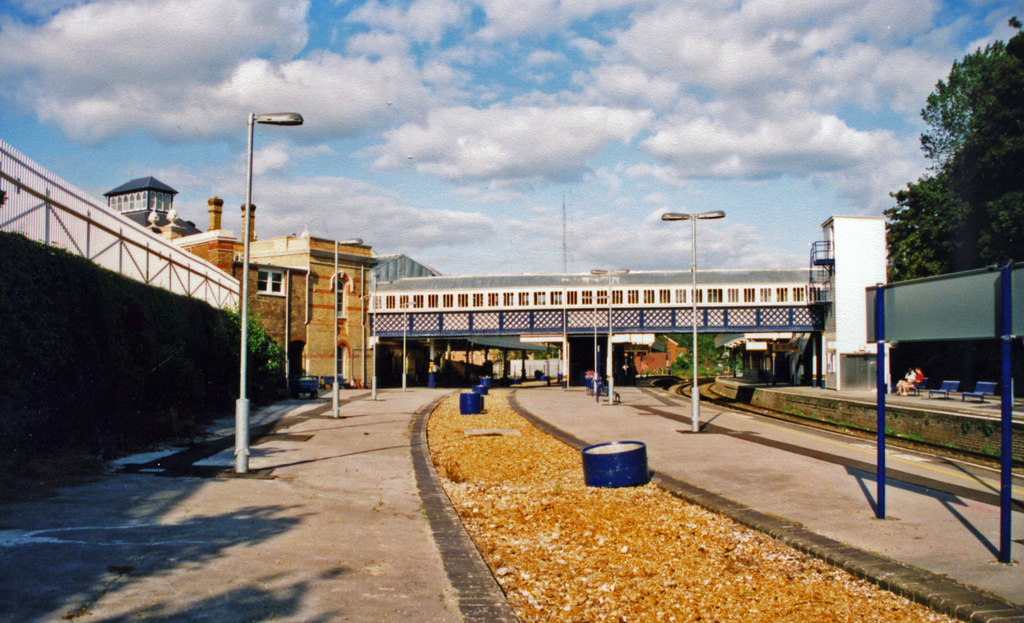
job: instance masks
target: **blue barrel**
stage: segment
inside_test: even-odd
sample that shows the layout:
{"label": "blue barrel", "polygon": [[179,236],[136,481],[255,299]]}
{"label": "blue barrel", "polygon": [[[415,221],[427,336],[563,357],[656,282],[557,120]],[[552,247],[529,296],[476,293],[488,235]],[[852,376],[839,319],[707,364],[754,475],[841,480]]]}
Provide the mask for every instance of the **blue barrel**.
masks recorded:
{"label": "blue barrel", "polygon": [[490,388],[491,386],[491,379],[488,377],[481,377],[480,380],[480,385],[481,385],[486,388]]}
{"label": "blue barrel", "polygon": [[586,486],[601,487],[620,487],[641,485],[648,482],[649,475],[645,443],[636,441],[617,441],[588,446],[581,451]]}
{"label": "blue barrel", "polygon": [[460,414],[464,415],[481,413],[483,404],[483,397],[481,394],[473,392],[464,392],[460,394]]}
{"label": "blue barrel", "polygon": [[476,385],[471,389],[474,393],[482,395],[488,395],[488,387],[484,385]]}

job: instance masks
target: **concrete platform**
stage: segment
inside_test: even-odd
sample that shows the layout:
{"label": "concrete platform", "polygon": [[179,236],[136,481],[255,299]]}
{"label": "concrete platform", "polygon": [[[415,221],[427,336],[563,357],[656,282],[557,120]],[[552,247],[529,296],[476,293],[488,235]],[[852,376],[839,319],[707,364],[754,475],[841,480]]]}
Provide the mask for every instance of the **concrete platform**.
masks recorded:
{"label": "concrete platform", "polygon": [[59,621],[316,621],[403,622],[515,621],[501,591],[462,528],[431,468],[422,428],[433,403],[450,393],[444,390],[388,391],[372,402],[368,392],[345,392],[340,419],[332,418],[324,401],[291,400],[253,413],[252,425],[264,428],[262,438],[253,437],[249,476],[233,476],[233,416],[212,426],[214,435],[202,451],[180,448],[125,459],[120,471],[85,485],[67,488],[48,499],[0,506],[0,623]]}

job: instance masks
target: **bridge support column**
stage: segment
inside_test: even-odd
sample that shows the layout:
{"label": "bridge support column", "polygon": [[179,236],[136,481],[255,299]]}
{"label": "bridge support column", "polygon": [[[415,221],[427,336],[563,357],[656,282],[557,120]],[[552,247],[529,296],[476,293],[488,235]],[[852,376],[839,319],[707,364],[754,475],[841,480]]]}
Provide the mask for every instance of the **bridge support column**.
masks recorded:
{"label": "bridge support column", "polygon": [[563,337],[561,351],[562,355],[561,364],[561,373],[564,383],[563,387],[567,389],[570,384],[569,363],[570,359],[569,354],[569,342],[567,337]]}

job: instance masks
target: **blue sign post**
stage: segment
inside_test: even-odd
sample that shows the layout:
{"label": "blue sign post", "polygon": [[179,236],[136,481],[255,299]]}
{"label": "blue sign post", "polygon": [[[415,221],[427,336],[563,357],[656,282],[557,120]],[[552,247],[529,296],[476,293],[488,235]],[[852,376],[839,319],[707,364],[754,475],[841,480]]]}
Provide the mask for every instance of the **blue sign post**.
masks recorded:
{"label": "blue sign post", "polygon": [[1001,494],[1000,543],[999,562],[1006,564],[1011,563],[1012,469],[1012,408],[1013,404],[1012,359],[1012,326],[1013,322],[1012,307],[1012,262],[1007,262],[1000,267],[1001,329],[1002,386],[1001,409]]}
{"label": "blue sign post", "polygon": [[877,450],[877,464],[876,483],[877,487],[876,504],[876,518],[885,520],[885,481],[886,477],[885,456],[885,417],[887,386],[885,382],[885,327],[884,284],[877,284],[875,288],[875,303],[876,357],[877,418],[876,422]]}

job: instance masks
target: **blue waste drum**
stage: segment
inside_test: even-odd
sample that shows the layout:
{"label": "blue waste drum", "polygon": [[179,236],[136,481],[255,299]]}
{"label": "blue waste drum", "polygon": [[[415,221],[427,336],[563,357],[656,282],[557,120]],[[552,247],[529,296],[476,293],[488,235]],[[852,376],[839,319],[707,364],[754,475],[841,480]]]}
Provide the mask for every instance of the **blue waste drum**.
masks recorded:
{"label": "blue waste drum", "polygon": [[586,486],[601,487],[623,487],[641,485],[647,483],[649,479],[646,444],[636,441],[615,441],[588,446],[581,450],[585,482]]}
{"label": "blue waste drum", "polygon": [[483,405],[483,397],[481,394],[474,392],[464,392],[460,394],[460,414],[464,415],[481,413]]}

